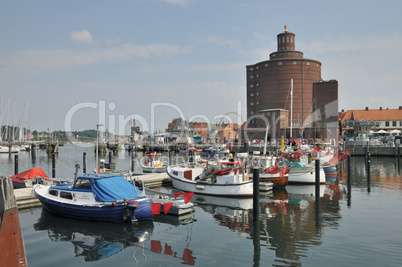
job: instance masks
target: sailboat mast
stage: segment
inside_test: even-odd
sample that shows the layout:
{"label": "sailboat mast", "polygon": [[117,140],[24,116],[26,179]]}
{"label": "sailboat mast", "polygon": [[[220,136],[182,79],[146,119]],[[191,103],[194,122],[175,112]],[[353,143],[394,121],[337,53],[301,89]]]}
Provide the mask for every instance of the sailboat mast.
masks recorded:
{"label": "sailboat mast", "polygon": [[290,93],[291,99],[291,103],[290,120],[290,147],[292,147],[292,132],[293,116],[293,79],[291,79],[291,89]]}

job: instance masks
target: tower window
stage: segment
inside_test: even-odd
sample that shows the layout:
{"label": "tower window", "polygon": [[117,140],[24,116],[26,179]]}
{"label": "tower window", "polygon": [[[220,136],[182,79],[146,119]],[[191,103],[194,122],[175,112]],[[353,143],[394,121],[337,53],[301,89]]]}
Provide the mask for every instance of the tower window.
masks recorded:
{"label": "tower window", "polygon": [[250,106],[253,106],[254,104],[254,102],[250,102]]}
{"label": "tower window", "polygon": [[276,64],[280,65],[283,65],[283,62],[280,61]]}
{"label": "tower window", "polygon": [[289,42],[289,36],[287,36],[287,42]]}
{"label": "tower window", "polygon": [[266,62],[265,67],[268,67],[270,65],[267,63]]}
{"label": "tower window", "polygon": [[253,71],[254,69],[255,68],[250,68],[249,71]]}
{"label": "tower window", "polygon": [[253,79],[254,77],[255,76],[251,75],[250,78]]}
{"label": "tower window", "polygon": [[291,43],[293,43],[293,37],[291,37]]}
{"label": "tower window", "polygon": [[293,61],[293,65],[297,65],[297,61]]}
{"label": "tower window", "polygon": [[308,62],[305,64],[309,66],[309,65],[312,63]]}
{"label": "tower window", "polygon": [[254,93],[250,93],[250,96],[253,97],[254,95]]}
{"label": "tower window", "polygon": [[253,88],[254,86],[254,84],[252,84],[251,83],[250,88]]}

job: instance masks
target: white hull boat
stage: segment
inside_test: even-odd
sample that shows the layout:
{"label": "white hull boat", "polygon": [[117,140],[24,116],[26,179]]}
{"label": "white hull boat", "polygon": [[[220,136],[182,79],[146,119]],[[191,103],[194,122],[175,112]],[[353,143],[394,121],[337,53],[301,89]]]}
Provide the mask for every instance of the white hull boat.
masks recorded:
{"label": "white hull boat", "polygon": [[[308,166],[300,167],[292,167],[288,175],[288,183],[291,184],[315,184],[316,174],[314,165],[306,165]],[[320,184],[325,184],[326,179],[325,177],[325,173],[323,169],[324,168],[320,168]]]}
{"label": "white hull boat", "polygon": [[193,192],[196,194],[201,194],[226,197],[251,197],[253,194],[253,181],[248,179],[248,174],[247,170],[243,171],[241,169],[231,168],[217,170],[209,166],[205,168],[199,167],[173,166],[168,166],[167,172],[171,179],[173,186],[177,189],[188,192]]}

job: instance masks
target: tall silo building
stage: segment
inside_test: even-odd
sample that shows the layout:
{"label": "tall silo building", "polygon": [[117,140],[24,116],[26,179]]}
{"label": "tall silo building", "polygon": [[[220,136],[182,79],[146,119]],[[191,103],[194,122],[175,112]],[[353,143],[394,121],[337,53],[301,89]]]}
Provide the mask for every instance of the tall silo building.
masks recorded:
{"label": "tall silo building", "polygon": [[293,95],[292,122],[293,134],[298,129],[304,128],[306,120],[311,113],[312,107],[313,83],[321,81],[321,62],[313,59],[304,58],[303,52],[296,50],[296,45],[295,34],[288,31],[285,25],[285,31],[277,35],[277,50],[269,55],[269,60],[246,66],[247,80],[247,101],[248,137],[251,139],[262,139],[265,133],[263,130],[265,127],[258,118],[265,115],[266,121],[270,122],[271,127],[276,124],[271,122],[276,120],[277,127],[271,128],[270,132],[274,137],[276,132],[276,136],[285,134],[289,135],[290,122],[278,124],[278,118],[279,111],[287,110],[289,115],[288,121],[290,120],[291,100],[290,92],[291,86],[291,79],[293,79]]}

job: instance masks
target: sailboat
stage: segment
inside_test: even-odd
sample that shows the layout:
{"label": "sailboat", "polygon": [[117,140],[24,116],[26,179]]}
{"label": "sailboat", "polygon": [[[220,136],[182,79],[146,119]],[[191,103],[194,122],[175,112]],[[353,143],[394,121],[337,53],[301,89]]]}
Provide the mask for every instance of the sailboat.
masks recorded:
{"label": "sailboat", "polygon": [[[316,174],[315,169],[315,165],[310,163],[304,164],[299,161],[293,161],[289,162],[290,170],[288,174],[288,184],[314,184],[315,182]],[[292,122],[293,116],[292,117],[293,109],[293,79],[291,79],[291,90],[290,94],[291,98],[290,126],[290,139],[292,139],[292,128],[293,120]],[[320,184],[325,183],[325,172],[321,166],[319,176],[320,174]],[[292,143],[290,143],[290,153],[295,153],[292,148]]]}

